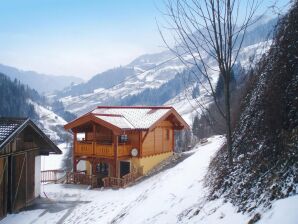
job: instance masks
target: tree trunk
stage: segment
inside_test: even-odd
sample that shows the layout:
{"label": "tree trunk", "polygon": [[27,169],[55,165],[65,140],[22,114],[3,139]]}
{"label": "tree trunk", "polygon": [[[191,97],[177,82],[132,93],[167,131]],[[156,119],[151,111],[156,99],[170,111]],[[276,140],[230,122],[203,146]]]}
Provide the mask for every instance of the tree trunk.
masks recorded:
{"label": "tree trunk", "polygon": [[230,108],[230,78],[231,74],[232,73],[228,72],[227,73],[225,76],[224,88],[224,92],[225,98],[224,96],[225,102],[225,112],[226,120],[225,118],[226,126],[226,135],[227,141],[228,159],[229,165],[231,168],[233,164],[232,149],[232,142],[231,127]]}

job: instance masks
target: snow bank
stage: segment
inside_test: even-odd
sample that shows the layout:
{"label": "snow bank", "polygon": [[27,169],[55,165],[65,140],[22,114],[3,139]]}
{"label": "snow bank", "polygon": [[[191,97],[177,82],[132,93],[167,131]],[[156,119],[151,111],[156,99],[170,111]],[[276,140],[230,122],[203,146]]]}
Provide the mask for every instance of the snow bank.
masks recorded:
{"label": "snow bank", "polygon": [[[56,223],[74,223],[78,224],[93,223],[155,223],[159,223],[163,224],[170,223],[216,223],[220,224],[243,223],[247,223],[250,218],[245,214],[237,213],[237,209],[228,203],[224,203],[221,199],[209,202],[206,198],[207,189],[203,185],[203,180],[207,170],[210,161],[222,144],[225,139],[221,137],[217,136],[209,139],[209,143],[203,146],[198,145],[193,151],[195,153],[174,167],[164,171],[141,182],[125,189],[114,190],[108,189],[104,189],[88,190],[86,186],[74,185],[44,185],[43,190],[50,199],[50,204],[47,209],[43,204],[38,210],[20,212],[19,214],[10,215],[1,222],[4,223],[20,223],[24,224],[29,223],[45,223],[49,224]],[[298,207],[298,196],[275,202],[273,209],[263,215],[262,224],[267,223],[279,223],[283,212],[287,211],[287,222],[283,221],[284,224],[296,224],[297,218],[295,212]]]}

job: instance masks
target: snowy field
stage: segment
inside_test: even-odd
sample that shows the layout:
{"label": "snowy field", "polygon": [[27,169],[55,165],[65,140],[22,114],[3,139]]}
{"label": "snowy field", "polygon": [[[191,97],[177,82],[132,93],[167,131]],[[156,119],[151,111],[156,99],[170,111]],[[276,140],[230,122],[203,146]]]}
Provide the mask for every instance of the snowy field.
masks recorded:
{"label": "snowy field", "polygon": [[[0,222],[2,224],[22,223],[23,224],[36,223],[40,224],[67,223],[85,224],[90,223],[125,223],[129,224],[150,223],[170,224],[177,223],[208,223],[229,224],[233,223],[240,224],[246,224],[250,219],[248,214],[237,213],[237,209],[228,203],[224,203],[223,200],[207,201],[206,196],[207,189],[203,185],[203,180],[211,158],[223,143],[224,139],[220,135],[209,139],[209,144],[201,146],[199,145],[192,150],[193,154],[177,165],[143,181],[136,185],[123,189],[116,190],[106,189],[102,189],[88,190],[86,186],[72,185],[59,185],[51,184],[42,186],[42,200],[45,202],[38,207],[29,211],[24,211],[17,214],[10,215]],[[279,223],[288,224],[298,224],[298,196],[294,196],[283,200],[276,201],[273,205],[272,209],[262,214],[262,218],[259,223],[266,224],[275,224]],[[46,194],[48,198],[44,198]]]}

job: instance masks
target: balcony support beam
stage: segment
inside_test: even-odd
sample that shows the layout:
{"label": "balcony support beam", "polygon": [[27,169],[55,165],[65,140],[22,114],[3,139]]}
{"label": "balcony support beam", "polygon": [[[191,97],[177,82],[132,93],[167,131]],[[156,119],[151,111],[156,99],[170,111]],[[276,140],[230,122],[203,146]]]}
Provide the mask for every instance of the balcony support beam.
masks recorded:
{"label": "balcony support beam", "polygon": [[114,154],[114,164],[115,162],[114,168],[115,170],[114,171],[115,177],[118,177],[118,164],[117,160],[118,156],[118,135],[115,135],[114,133],[113,138]]}
{"label": "balcony support beam", "polygon": [[73,160],[73,172],[76,172],[77,170],[77,164],[75,158],[76,145],[77,139],[77,133],[75,130],[73,133],[73,156],[72,154]]}
{"label": "balcony support beam", "polygon": [[92,144],[93,156],[95,154],[96,140],[96,126],[94,122],[93,124],[93,140]]}

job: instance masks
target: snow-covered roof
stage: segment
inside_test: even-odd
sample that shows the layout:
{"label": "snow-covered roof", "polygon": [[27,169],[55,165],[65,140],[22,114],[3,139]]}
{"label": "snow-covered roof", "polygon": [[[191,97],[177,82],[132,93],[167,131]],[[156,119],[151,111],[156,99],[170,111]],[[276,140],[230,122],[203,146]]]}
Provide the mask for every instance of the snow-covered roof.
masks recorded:
{"label": "snow-covered roof", "polygon": [[26,119],[20,118],[0,118],[0,145],[6,141],[20,126],[26,122]]}
{"label": "snow-covered roof", "polygon": [[121,116],[112,116],[100,115],[96,115],[95,117],[105,121],[113,125],[122,129],[130,129],[134,128],[128,121],[125,117]]}
{"label": "snow-covered roof", "polygon": [[71,129],[76,132],[79,131],[83,131],[90,126],[90,121],[106,127],[118,133],[123,131],[130,130],[151,130],[161,121],[169,118],[173,125],[176,130],[180,130],[184,128],[189,128],[188,124],[184,120],[177,112],[173,107],[169,106],[99,106],[94,109],[88,113],[72,121],[64,126],[65,130]]}
{"label": "snow-covered roof", "polygon": [[124,129],[148,129],[156,122],[160,119],[172,109],[171,107],[99,107],[90,112],[96,116],[96,117],[108,122],[117,127]]}

